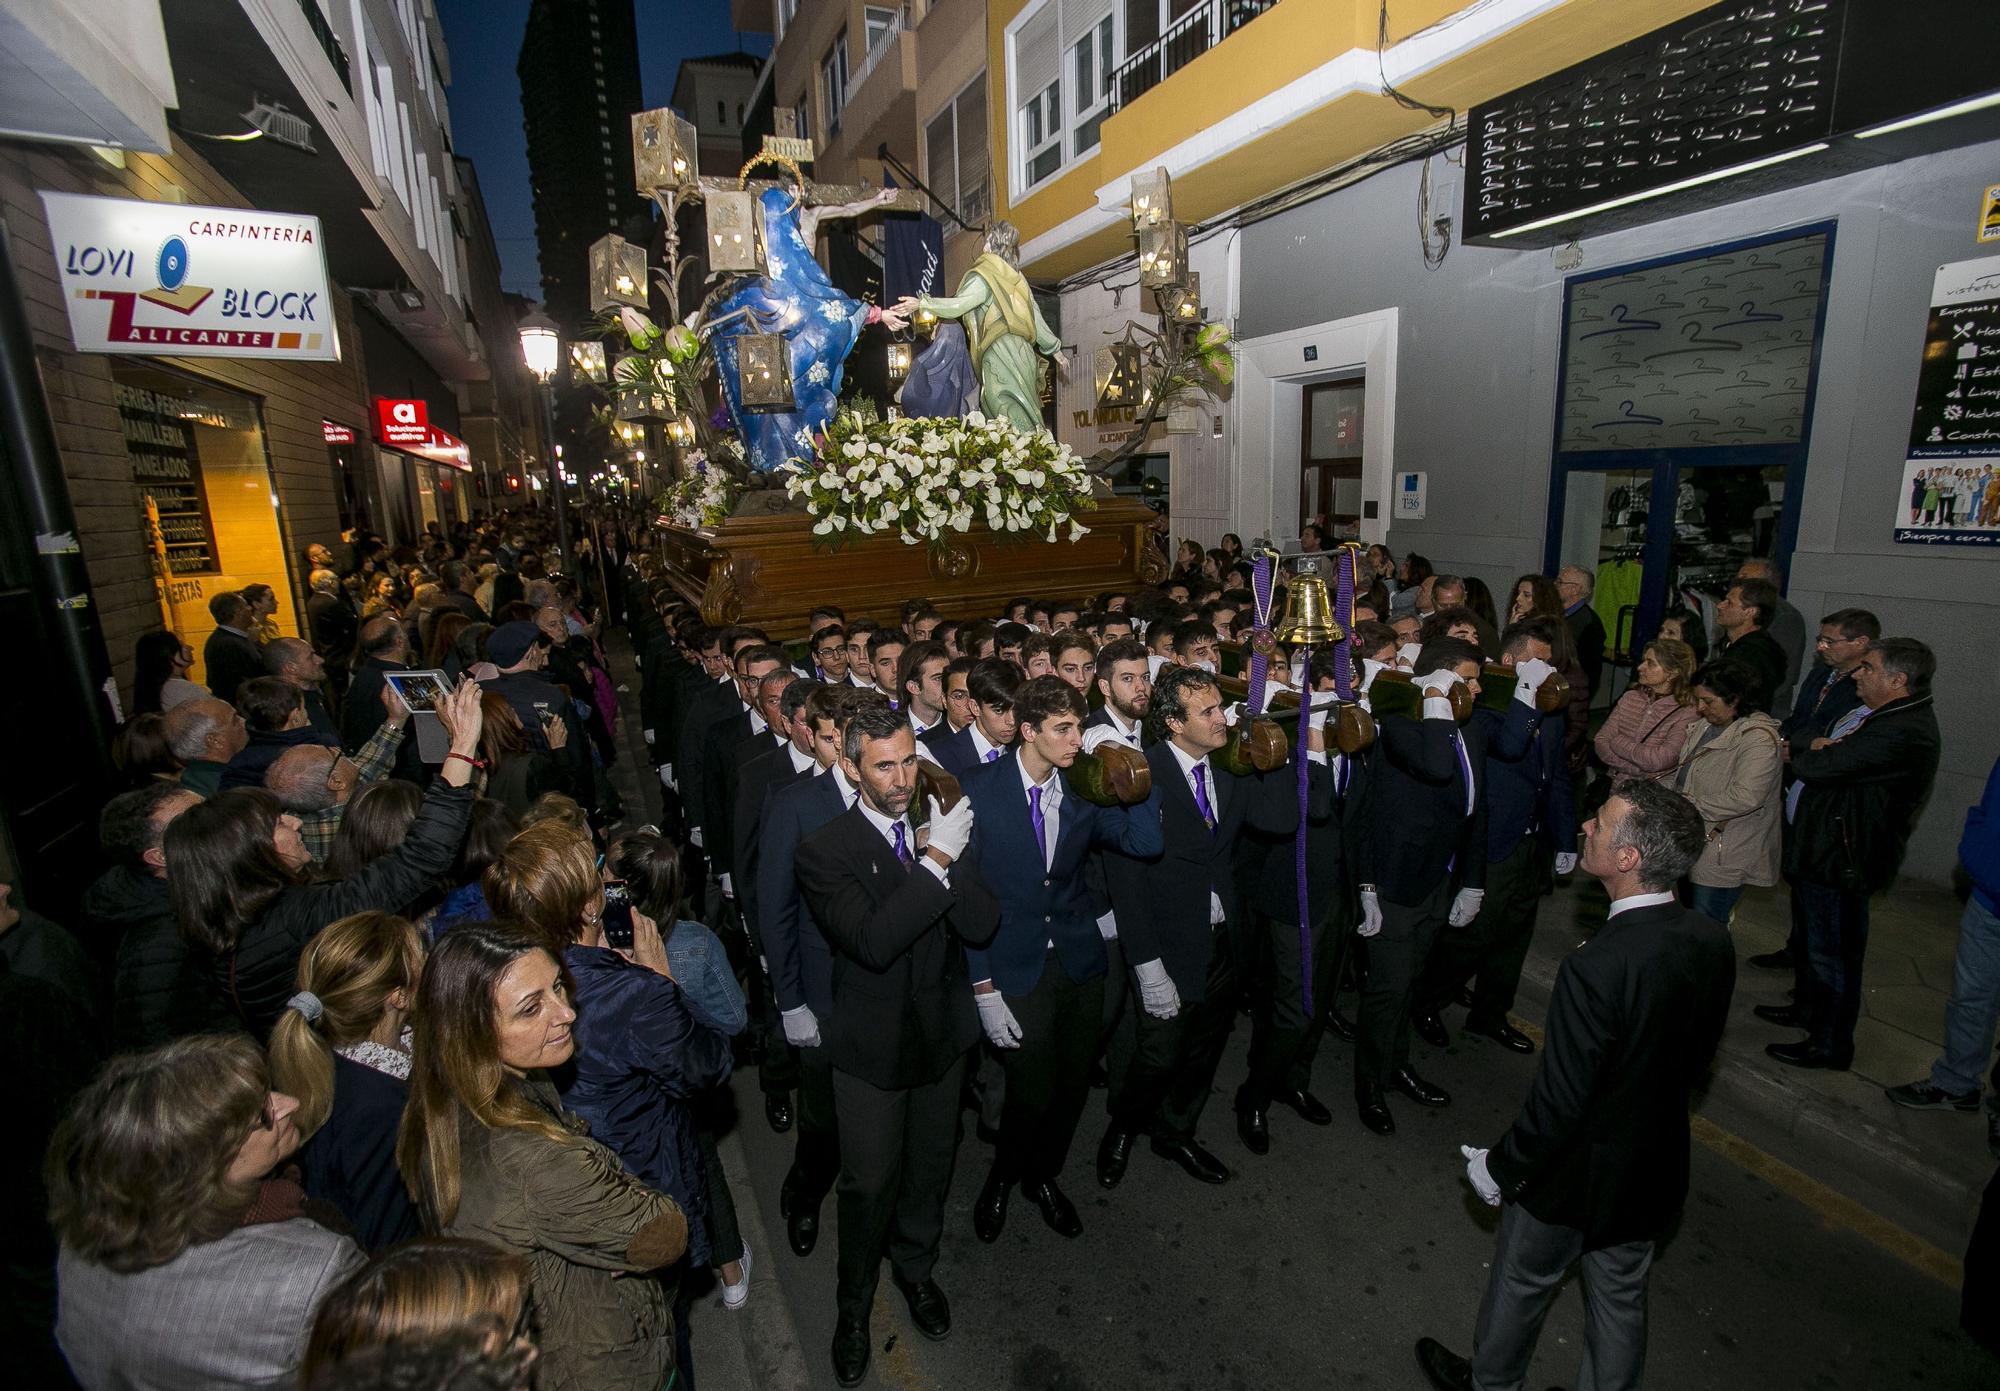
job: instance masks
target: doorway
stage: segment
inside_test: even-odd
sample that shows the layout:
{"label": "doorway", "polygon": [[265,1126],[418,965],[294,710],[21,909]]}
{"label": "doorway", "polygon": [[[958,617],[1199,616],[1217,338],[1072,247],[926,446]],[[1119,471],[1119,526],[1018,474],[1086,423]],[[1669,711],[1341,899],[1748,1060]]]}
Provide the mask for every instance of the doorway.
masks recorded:
{"label": "doorway", "polygon": [[1359,539],[1362,508],[1362,448],[1364,379],[1355,377],[1305,386],[1301,415],[1301,465],[1297,524],[1300,529],[1310,521],[1319,526],[1323,535],[1336,542]]}

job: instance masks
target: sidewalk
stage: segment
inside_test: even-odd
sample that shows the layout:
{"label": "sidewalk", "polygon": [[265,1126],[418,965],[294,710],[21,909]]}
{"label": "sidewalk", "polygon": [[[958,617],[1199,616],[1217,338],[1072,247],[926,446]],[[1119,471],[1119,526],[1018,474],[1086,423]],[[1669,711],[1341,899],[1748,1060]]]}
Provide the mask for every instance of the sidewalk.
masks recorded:
{"label": "sidewalk", "polygon": [[[1934,1247],[1953,1261],[1961,1257],[1982,1193],[1996,1166],[1986,1146],[1984,1114],[1912,1110],[1889,1103],[1881,1089],[1925,1077],[1941,1049],[1945,1006],[1951,987],[1961,903],[1942,891],[1901,889],[1874,899],[1854,1068],[1848,1073],[1794,1069],[1765,1056],[1766,1043],[1794,1041],[1801,1034],[1756,1019],[1752,1006],[1789,1001],[1790,972],[1750,967],[1746,958],[1784,946],[1790,922],[1789,896],[1783,886],[1746,893],[1731,924],[1740,961],[1736,989],[1710,1088],[1696,1108],[1701,1117]],[[1520,1013],[1540,1023],[1562,958],[1600,924],[1607,900],[1595,883],[1571,883],[1545,903],[1523,981]]]}

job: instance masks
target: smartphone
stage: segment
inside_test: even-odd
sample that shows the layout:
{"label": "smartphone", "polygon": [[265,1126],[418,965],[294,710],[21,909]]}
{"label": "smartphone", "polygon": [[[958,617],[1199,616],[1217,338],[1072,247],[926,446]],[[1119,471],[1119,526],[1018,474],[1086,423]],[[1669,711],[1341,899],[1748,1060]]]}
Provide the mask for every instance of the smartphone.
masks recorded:
{"label": "smartphone", "polygon": [[617,950],[631,950],[634,945],[633,911],[626,883],[621,880],[607,881],[604,886],[604,907],[601,922],[605,946]]}

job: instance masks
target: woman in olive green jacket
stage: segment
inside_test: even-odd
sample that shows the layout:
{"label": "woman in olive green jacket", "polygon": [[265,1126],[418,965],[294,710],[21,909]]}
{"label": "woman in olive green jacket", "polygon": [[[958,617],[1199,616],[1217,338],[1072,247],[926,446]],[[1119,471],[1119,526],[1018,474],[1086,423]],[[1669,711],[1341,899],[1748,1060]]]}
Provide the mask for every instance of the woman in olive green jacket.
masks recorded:
{"label": "woman in olive green jacket", "polygon": [[615,1154],[588,1138],[584,1124],[563,1110],[545,1069],[566,1063],[573,1051],[567,974],[539,938],[521,927],[481,923],[447,933],[425,967],[416,1007],[410,1097],[397,1150],[399,1166],[432,1231],[483,1239],[523,1256],[530,1264],[540,1391],[662,1391],[676,1361],[670,1294],[656,1273],[679,1259],[686,1246],[686,1219],[673,1201],[627,1174]]}
{"label": "woman in olive green jacket", "polygon": [[1756,709],[1755,675],[1727,658],[1705,664],[1690,683],[1701,720],[1688,732],[1676,772],[1676,786],[1696,806],[1707,826],[1707,846],[1688,877],[1692,907],[1726,926],[1746,886],[1776,884],[1780,860],[1780,790],[1783,766],[1782,741],[1776,721]]}

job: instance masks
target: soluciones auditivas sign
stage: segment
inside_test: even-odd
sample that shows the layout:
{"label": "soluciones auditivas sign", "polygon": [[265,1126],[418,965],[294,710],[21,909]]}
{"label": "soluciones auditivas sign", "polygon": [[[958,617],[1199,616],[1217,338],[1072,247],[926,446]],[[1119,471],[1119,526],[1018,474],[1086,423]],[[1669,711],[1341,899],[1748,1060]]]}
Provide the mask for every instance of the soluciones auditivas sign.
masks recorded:
{"label": "soluciones auditivas sign", "polygon": [[75,346],[78,351],[321,361],[339,360],[319,224],[312,216],[44,192],[43,199]]}

